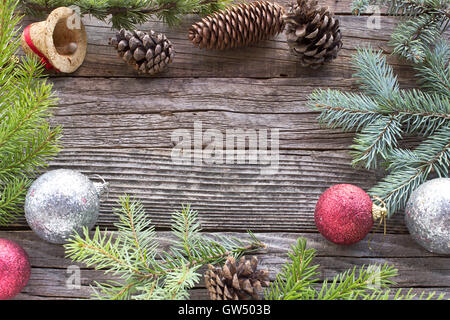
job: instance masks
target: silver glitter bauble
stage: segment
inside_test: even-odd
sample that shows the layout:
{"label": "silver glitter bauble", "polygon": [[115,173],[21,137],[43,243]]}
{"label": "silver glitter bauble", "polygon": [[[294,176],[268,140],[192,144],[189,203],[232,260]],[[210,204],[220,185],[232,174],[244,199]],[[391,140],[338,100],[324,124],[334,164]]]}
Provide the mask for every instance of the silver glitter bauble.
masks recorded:
{"label": "silver glitter bauble", "polygon": [[64,169],[58,169],[46,173],[39,177],[31,186],[28,191],[25,202],[25,216],[29,225],[36,234],[48,242],[62,244],[75,232],[81,233],[83,227],[87,227],[90,229],[94,226],[98,218],[100,202],[99,198],[101,194],[107,187],[107,183],[93,183],[84,175],[76,171]]}
{"label": "silver glitter bauble", "polygon": [[450,178],[437,178],[424,183],[413,192],[407,204],[405,212],[405,219],[406,225],[412,237],[424,248],[432,252],[442,254],[450,254]]}

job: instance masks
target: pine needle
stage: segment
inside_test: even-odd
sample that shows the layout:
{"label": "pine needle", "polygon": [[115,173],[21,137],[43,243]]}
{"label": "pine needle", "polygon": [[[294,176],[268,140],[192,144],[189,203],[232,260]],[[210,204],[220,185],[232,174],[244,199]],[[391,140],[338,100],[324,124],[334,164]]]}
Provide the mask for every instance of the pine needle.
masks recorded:
{"label": "pine needle", "polygon": [[[423,90],[414,89],[408,90],[400,89],[395,75],[382,54],[370,48],[359,49],[353,60],[356,78],[364,93],[351,93],[334,90],[315,90],[310,97],[309,105],[320,112],[319,121],[332,128],[340,127],[344,131],[356,130],[358,132],[351,147],[352,164],[369,169],[384,168],[388,170],[386,177],[369,191],[370,196],[381,198],[387,205],[389,217],[404,208],[411,193],[433,173],[439,177],[447,177],[450,163],[450,97],[449,93],[450,71],[448,60],[450,56],[450,48],[447,42],[441,41],[433,48],[426,48],[423,62],[415,66]],[[402,139],[415,135],[424,141],[413,150],[400,149]]]}
{"label": "pine needle", "polygon": [[100,0],[54,0],[50,1],[44,0],[20,0],[20,7],[25,14],[36,16],[42,16],[61,6],[69,7],[74,6],[78,8],[81,15],[90,15],[100,20],[111,24],[114,29],[119,29],[123,28],[130,30],[154,17],[160,19],[171,26],[179,24],[182,17],[188,14],[196,13],[204,15],[223,9],[232,1],[228,0]]}
{"label": "pine needle", "polygon": [[[275,281],[264,291],[266,300],[376,300],[391,299],[400,300],[404,299],[408,300],[416,298],[423,299],[430,299],[434,297],[435,293],[431,293],[426,296],[424,292],[418,297],[411,293],[412,288],[406,295],[401,295],[401,288],[394,295],[389,287],[396,284],[393,279],[398,275],[398,270],[393,267],[386,264],[374,264],[363,266],[358,269],[355,267],[338,274],[331,279],[319,280],[319,271],[320,265],[316,265],[312,264],[316,254],[316,249],[307,249],[307,241],[303,238],[299,238],[288,254],[288,259],[276,277]],[[440,295],[437,299],[443,299],[444,295]]]}
{"label": "pine needle", "polygon": [[49,125],[48,120],[52,115],[53,107],[57,101],[54,96],[51,84],[42,76],[43,68],[37,59],[26,57],[20,59],[16,57],[19,46],[20,38],[18,34],[21,18],[14,13],[18,2],[14,0],[0,1],[0,110],[0,225],[5,225],[14,221],[17,216],[23,212],[23,205],[26,193],[32,178],[44,168],[50,160],[56,156],[60,149],[59,140],[61,136],[61,127],[53,127]]}
{"label": "pine needle", "polygon": [[117,231],[113,233],[103,232],[97,227],[91,235],[85,227],[82,234],[75,234],[65,246],[66,257],[73,261],[83,263],[88,267],[93,267],[117,277],[122,281],[112,281],[105,283],[96,283],[94,288],[94,297],[102,299],[186,299],[190,296],[188,290],[198,283],[200,276],[197,269],[209,263],[213,264],[222,262],[230,255],[237,256],[257,250],[265,246],[250,232],[250,241],[247,245],[235,238],[221,238],[216,240],[202,234],[197,211],[192,210],[190,205],[182,206],[182,211],[176,211],[172,217],[172,231],[174,239],[169,247],[163,250],[159,246],[156,232],[141,203],[126,195],[121,197],[118,202],[119,206],[113,211],[118,220],[114,225]]}
{"label": "pine needle", "polygon": [[390,45],[394,48],[393,53],[401,56],[415,63],[421,63],[426,59],[428,48],[432,47],[448,29],[450,25],[450,2],[447,0],[354,0],[352,4],[352,12],[357,15],[365,13],[370,6],[386,7],[388,15],[399,16],[403,18],[394,31],[391,36]]}

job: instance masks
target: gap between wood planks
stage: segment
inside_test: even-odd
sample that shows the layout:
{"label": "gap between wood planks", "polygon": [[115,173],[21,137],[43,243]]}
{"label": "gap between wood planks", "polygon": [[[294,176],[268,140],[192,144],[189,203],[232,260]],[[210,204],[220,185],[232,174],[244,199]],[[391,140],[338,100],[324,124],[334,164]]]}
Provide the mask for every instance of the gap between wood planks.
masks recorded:
{"label": "gap between wood planks", "polygon": [[[385,236],[379,235],[374,236],[371,243],[372,250],[368,250],[366,239],[357,244],[350,246],[339,246],[326,241],[318,234],[292,233],[256,233],[257,238],[267,244],[268,248],[256,254],[260,262],[260,268],[267,268],[272,281],[286,260],[286,254],[298,237],[305,237],[308,241],[308,247],[317,249],[317,258],[312,262],[321,265],[319,279],[329,278],[354,266],[358,266],[376,263],[387,263],[399,269],[399,276],[393,279],[398,282],[393,288],[414,288],[414,292],[431,291],[449,294],[450,290],[449,271],[449,263],[450,257],[435,255],[426,251],[413,242],[409,235],[389,235]],[[18,242],[29,253],[32,266],[32,274],[29,284],[17,298],[21,299],[58,298],[88,298],[92,292],[89,287],[95,281],[105,281],[114,279],[102,271],[85,268],[80,264],[75,264],[81,267],[81,288],[74,290],[65,286],[69,275],[66,268],[74,264],[70,260],[64,258],[64,250],[62,246],[49,244],[41,240],[32,232],[8,232],[0,231],[0,237],[5,237]],[[172,238],[169,232],[158,232],[158,240],[161,245],[160,250],[167,250]],[[207,298],[202,279],[192,291],[192,299]],[[220,233],[224,236],[237,237],[245,242],[249,238],[245,233]],[[207,236],[213,237],[217,234],[208,233]],[[199,273],[205,272],[203,267]]]}

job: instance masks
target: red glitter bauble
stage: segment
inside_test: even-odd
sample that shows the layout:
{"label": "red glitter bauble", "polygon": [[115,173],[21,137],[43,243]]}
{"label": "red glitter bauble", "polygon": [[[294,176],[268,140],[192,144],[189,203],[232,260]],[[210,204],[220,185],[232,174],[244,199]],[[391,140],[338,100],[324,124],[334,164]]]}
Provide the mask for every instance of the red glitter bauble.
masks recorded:
{"label": "red glitter bauble", "polygon": [[374,223],[372,213],[372,201],[368,194],[363,190],[356,186],[348,184],[339,184],[331,187],[324,192],[320,197],[316,205],[315,212],[315,223],[320,233],[328,240],[338,244],[350,245],[358,242],[364,238],[370,231]]}
{"label": "red glitter bauble", "polygon": [[27,253],[16,243],[9,240],[0,238],[0,300],[8,300],[14,297],[21,292],[29,280],[31,269]]}

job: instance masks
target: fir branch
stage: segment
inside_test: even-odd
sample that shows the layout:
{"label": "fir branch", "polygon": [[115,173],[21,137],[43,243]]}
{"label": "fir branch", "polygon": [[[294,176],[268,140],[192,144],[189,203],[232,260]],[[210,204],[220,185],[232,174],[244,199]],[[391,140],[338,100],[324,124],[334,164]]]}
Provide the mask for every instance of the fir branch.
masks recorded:
{"label": "fir branch", "polygon": [[157,17],[170,25],[178,24],[180,20],[183,16],[191,13],[208,14],[224,8],[231,0],[104,0],[100,1],[82,0],[56,0],[49,2],[45,0],[21,0],[21,9],[27,14],[35,16],[49,13],[56,8],[62,6],[78,6],[82,15],[90,15],[102,21],[111,23],[113,28],[118,29],[124,28],[129,30],[134,29],[136,25],[141,24],[147,21],[153,16]]}
{"label": "fir branch", "polygon": [[394,74],[391,66],[387,64],[386,59],[382,54],[382,51],[375,52],[374,50],[369,47],[362,49],[358,49],[356,54],[352,60],[352,64],[355,71],[352,77],[356,78],[361,87],[366,93],[379,101],[382,105],[385,104],[389,106],[390,102],[397,93],[399,89],[397,78]]}
{"label": "fir branch", "polygon": [[[375,265],[362,266],[359,270],[355,267],[335,276],[331,281],[325,279],[319,287],[318,270],[320,265],[311,265],[316,254],[316,249],[306,249],[307,244],[305,239],[299,238],[288,254],[288,260],[283,266],[281,271],[277,275],[275,280],[264,292],[266,300],[354,300],[358,299],[369,300],[396,299],[394,300],[411,299],[416,298],[416,295],[411,294],[411,290],[405,295],[401,295],[401,289],[396,292],[391,299],[392,292],[389,286],[396,283],[391,279],[398,275],[398,270],[393,267],[386,264],[382,265]],[[423,292],[418,298],[432,299],[436,293],[431,293],[426,296]],[[440,295],[437,299],[443,299],[444,295]]]}
{"label": "fir branch", "polygon": [[435,48],[427,47],[425,54],[424,61],[420,64],[414,66],[418,73],[419,77],[419,82],[425,90],[440,94],[447,98],[450,97],[450,45],[445,41],[441,40],[433,47]]}
{"label": "fir branch", "polygon": [[22,212],[26,193],[29,182],[60,150],[59,140],[61,136],[61,128],[49,126],[48,120],[52,115],[53,107],[56,103],[52,90],[52,85],[46,81],[43,75],[43,68],[37,59],[25,57],[19,60],[16,56],[20,41],[18,34],[21,18],[14,13],[18,1],[10,0],[0,2],[0,85],[1,89],[0,95],[0,226],[11,222]]}
{"label": "fir branch", "polygon": [[187,254],[188,259],[193,263],[194,257],[193,248],[198,245],[198,243],[200,240],[199,234],[201,230],[200,225],[197,220],[198,216],[198,212],[194,210],[191,210],[190,206],[182,206],[181,212],[176,211],[172,218],[172,223],[173,227],[172,231],[178,241],[174,241],[175,246],[181,247]]}
{"label": "fir branch", "polygon": [[425,136],[431,135],[442,126],[448,124],[450,121],[450,97],[434,93],[429,93],[413,89],[411,90],[403,90],[393,99],[392,103],[391,114],[396,114],[401,116],[401,121],[405,128],[405,133],[410,134],[419,134]]}
{"label": "fir branch", "polygon": [[[405,295],[402,289],[398,289],[395,293],[391,299],[392,290],[385,290],[384,292],[374,293],[370,296],[365,297],[364,300],[390,300],[388,299],[397,300],[411,300],[415,299],[420,300],[430,300],[434,298],[436,294],[435,292],[431,292],[427,294],[424,291],[419,294],[413,294],[412,291],[414,289],[410,288]],[[441,293],[435,300],[443,300],[446,294]]]}
{"label": "fir branch", "polygon": [[441,27],[444,22],[440,16],[435,14],[424,14],[411,19],[400,22],[394,31],[391,36],[390,44],[393,48],[393,53],[397,55],[402,56],[416,63],[422,62],[424,58],[426,50],[438,40],[442,33]]}
{"label": "fir branch", "polygon": [[392,151],[392,150],[398,146],[398,139],[401,137],[402,133],[401,125],[398,117],[394,116],[380,118],[366,126],[354,139],[355,144],[350,147],[355,151],[350,152],[353,157],[352,165],[356,166],[362,164],[363,164],[366,169],[376,168],[378,163],[376,158],[380,157],[385,160]]}
{"label": "fir branch", "polygon": [[343,131],[348,131],[353,129],[357,130],[384,116],[380,111],[376,102],[370,97],[365,95],[359,94],[341,92],[336,90],[326,90],[318,89],[313,92],[310,97],[309,102],[310,107],[314,108],[320,111],[319,121],[324,124],[332,128],[341,127]]}
{"label": "fir branch", "polygon": [[388,15],[402,16],[403,20],[398,25],[392,34],[390,43],[394,48],[394,53],[414,62],[419,63],[423,61],[428,47],[433,46],[439,39],[441,35],[447,31],[450,21],[450,6],[448,0],[354,0],[352,7],[352,12],[358,15],[365,12],[371,6],[379,6],[386,7]]}
{"label": "fir branch", "polygon": [[411,193],[421,185],[428,177],[432,171],[440,177],[447,177],[449,172],[450,160],[450,124],[439,129],[431,137],[420,144],[414,151],[396,150],[386,159],[389,164],[388,170],[392,172],[368,191],[370,195],[375,195],[383,199],[388,208],[388,216],[405,207]]}
{"label": "fir branch", "polygon": [[320,300],[345,300],[368,299],[372,295],[388,287],[387,285],[396,284],[390,279],[398,275],[398,270],[386,264],[383,265],[376,265],[362,266],[357,273],[356,271],[356,267],[343,273],[336,275],[330,283],[326,280],[324,281],[320,291],[312,298]]}
{"label": "fir branch", "polygon": [[365,13],[369,6],[383,6],[387,8],[387,13],[391,15],[410,16],[414,17],[423,14],[436,12],[441,14],[450,18],[449,6],[447,0],[355,0],[352,4],[352,12],[357,15]]}
{"label": "fir branch", "polygon": [[[409,90],[398,89],[397,79],[381,54],[370,49],[358,50],[355,59],[356,76],[366,94],[340,92],[336,90],[315,90],[310,98],[310,106],[320,111],[319,121],[332,128],[340,127],[345,131],[355,129],[360,132],[355,137],[351,152],[354,166],[363,166],[368,169],[378,168],[380,163],[390,171],[383,181],[370,190],[371,195],[380,197],[388,206],[389,216],[403,208],[411,192],[427,179],[431,171],[435,172],[442,177],[448,177],[448,145],[450,141],[450,101],[446,86],[449,72],[448,59],[449,52],[447,43],[440,43],[434,50],[428,49],[425,62],[417,67],[423,77],[422,84],[427,90],[423,91],[415,89]],[[407,135],[418,135],[426,140],[413,152],[398,149],[399,141]]]}
{"label": "fir branch", "polygon": [[81,235],[75,234],[65,246],[66,256],[74,261],[83,263],[89,267],[104,270],[118,277],[122,280],[105,283],[96,283],[94,290],[94,296],[98,298],[115,299],[184,299],[188,297],[188,290],[198,283],[199,278],[198,269],[206,264],[222,262],[229,255],[237,256],[261,248],[265,246],[250,233],[252,239],[249,244],[245,245],[237,239],[227,239],[223,241],[218,241],[202,235],[198,219],[198,214],[188,206],[183,206],[181,211],[175,211],[172,220],[172,228],[175,239],[167,250],[159,250],[156,234],[153,226],[147,216],[141,203],[126,196],[119,198],[120,207],[113,210],[119,221],[113,225],[118,229],[116,233],[101,232],[98,226],[91,237],[86,227]]}
{"label": "fir branch", "polygon": [[7,225],[13,222],[17,216],[17,213],[23,210],[24,195],[31,184],[31,180],[25,177],[19,178],[15,177],[10,179],[2,179],[0,187],[1,191],[0,196],[0,225]]}
{"label": "fir branch", "polygon": [[313,286],[320,280],[316,277],[320,274],[316,270],[320,267],[317,265],[310,265],[317,254],[315,249],[307,249],[307,241],[301,237],[297,241],[296,245],[292,245],[291,250],[288,254],[289,261],[282,267],[281,271],[277,274],[276,279],[265,291],[265,298],[268,300],[301,300],[306,297],[314,296],[315,292]]}

